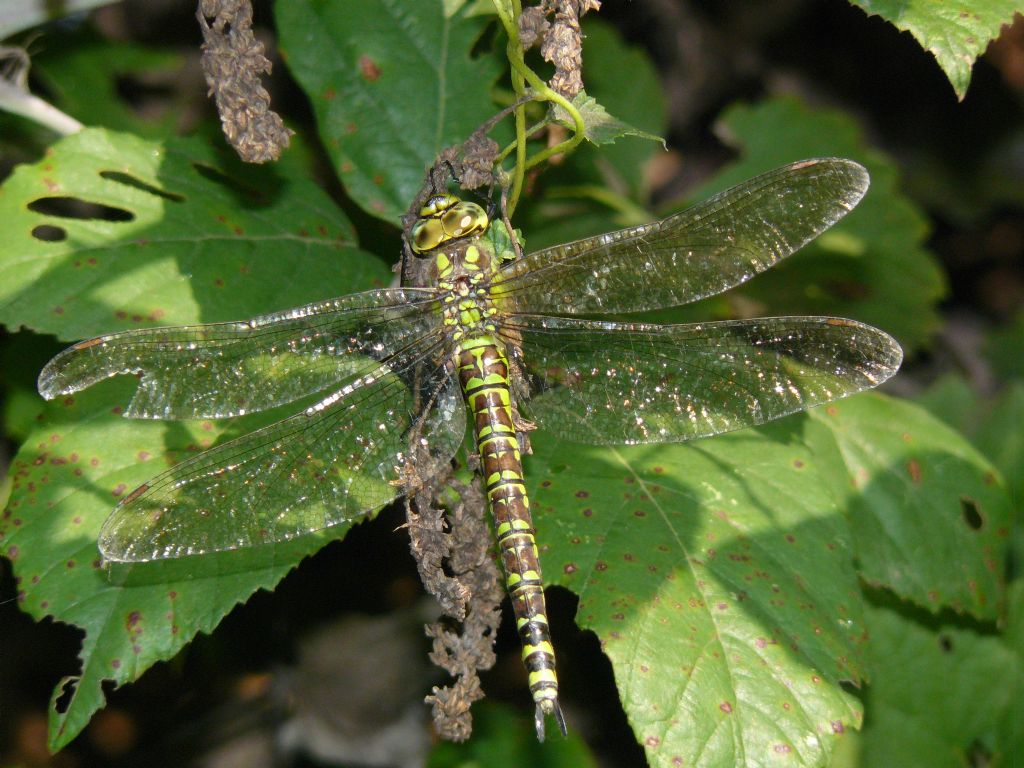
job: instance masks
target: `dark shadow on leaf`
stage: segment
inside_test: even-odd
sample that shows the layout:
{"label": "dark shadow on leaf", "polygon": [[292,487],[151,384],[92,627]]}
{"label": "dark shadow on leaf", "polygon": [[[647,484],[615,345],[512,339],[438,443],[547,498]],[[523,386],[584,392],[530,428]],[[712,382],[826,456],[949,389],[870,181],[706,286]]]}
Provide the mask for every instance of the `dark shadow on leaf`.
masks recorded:
{"label": "dark shadow on leaf", "polygon": [[162,189],[146,183],[132,175],[118,171],[102,171],[98,174],[103,178],[160,197],[169,201],[181,203],[186,201],[185,196],[181,194],[167,190]]}

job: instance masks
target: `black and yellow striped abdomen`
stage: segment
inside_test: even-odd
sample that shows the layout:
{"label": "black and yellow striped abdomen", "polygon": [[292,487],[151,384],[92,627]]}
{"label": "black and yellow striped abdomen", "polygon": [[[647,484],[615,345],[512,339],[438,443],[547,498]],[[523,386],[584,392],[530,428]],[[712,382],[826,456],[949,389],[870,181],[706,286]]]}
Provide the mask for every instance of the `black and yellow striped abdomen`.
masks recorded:
{"label": "black and yellow striped abdomen", "polygon": [[511,398],[508,357],[504,343],[497,337],[496,308],[490,298],[489,283],[504,256],[481,240],[489,225],[487,214],[477,205],[443,193],[428,200],[411,232],[413,252],[434,254],[437,286],[440,292],[444,325],[455,343],[453,359],[474,424],[474,433],[488,503],[494,522],[498,548],[522,646],[523,659],[528,672],[530,690],[536,705],[537,736],[543,741],[545,716],[553,715],[563,735],[567,731],[558,700],[558,686],[538,554],[526,490]]}
{"label": "black and yellow striped abdomen", "polygon": [[467,403],[474,419],[474,430],[489,507],[494,520],[499,555],[501,559],[523,649],[522,654],[528,673],[530,690],[537,707],[537,731],[543,739],[544,715],[554,715],[563,734],[565,726],[559,705],[554,655],[546,612],[539,558],[524,480],[519,446],[510,401],[509,366],[503,344],[494,335],[482,334],[462,340],[456,351],[456,365]]}

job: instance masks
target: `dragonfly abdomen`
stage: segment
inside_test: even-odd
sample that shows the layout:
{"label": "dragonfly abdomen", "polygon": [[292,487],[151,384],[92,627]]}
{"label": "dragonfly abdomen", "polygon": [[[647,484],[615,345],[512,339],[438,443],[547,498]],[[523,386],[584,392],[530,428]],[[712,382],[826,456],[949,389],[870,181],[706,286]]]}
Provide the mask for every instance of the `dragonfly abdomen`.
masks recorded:
{"label": "dragonfly abdomen", "polygon": [[510,400],[509,366],[503,344],[492,334],[483,334],[461,341],[456,352],[456,362],[463,391],[474,420],[474,432],[489,506],[494,522],[499,552],[522,646],[523,659],[528,672],[529,687],[537,708],[537,735],[543,740],[545,715],[554,715],[563,734],[566,728],[559,705],[554,653],[546,612],[541,571]]}

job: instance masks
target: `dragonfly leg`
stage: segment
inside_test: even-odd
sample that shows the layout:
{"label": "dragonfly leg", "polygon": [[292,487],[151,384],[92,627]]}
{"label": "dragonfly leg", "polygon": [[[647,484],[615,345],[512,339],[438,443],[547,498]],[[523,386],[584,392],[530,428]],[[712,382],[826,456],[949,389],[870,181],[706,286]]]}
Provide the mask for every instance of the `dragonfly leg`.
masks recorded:
{"label": "dragonfly leg", "polygon": [[512,411],[512,420],[516,433],[516,437],[521,454],[528,455],[532,454],[532,448],[530,442],[528,433],[536,429],[536,424],[521,417],[517,410],[513,406]]}

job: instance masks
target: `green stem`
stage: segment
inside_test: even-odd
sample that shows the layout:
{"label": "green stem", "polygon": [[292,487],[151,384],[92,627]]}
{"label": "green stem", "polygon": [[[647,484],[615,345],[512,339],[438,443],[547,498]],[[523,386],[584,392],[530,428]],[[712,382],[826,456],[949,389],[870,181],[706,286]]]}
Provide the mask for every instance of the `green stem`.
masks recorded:
{"label": "green stem", "polygon": [[512,14],[506,13],[501,3],[494,3],[497,14],[508,36],[507,55],[511,68],[511,79],[514,92],[519,98],[527,94],[527,83],[530,87],[532,100],[552,103],[563,109],[573,122],[573,133],[570,138],[527,158],[526,140],[529,133],[526,126],[525,104],[515,108],[515,140],[498,155],[497,162],[502,163],[514,150],[517,155],[512,177],[512,186],[507,205],[507,213],[510,218],[521,194],[526,171],[557,155],[569,153],[585,139],[585,126],[582,116],[572,103],[548,87],[542,79],[526,65],[524,52],[518,33],[518,21],[522,12],[521,0],[511,0]]}
{"label": "green stem", "polygon": [[[518,98],[526,94],[525,81],[522,71],[529,71],[525,63],[524,52],[518,32],[518,20],[521,16],[522,10],[520,0],[512,0],[513,17],[509,18],[499,11],[508,36],[507,54],[511,67],[511,79],[514,91]],[[525,104],[516,108],[514,113],[515,129],[515,142],[516,160],[513,171],[512,186],[506,209],[506,215],[510,218],[514,211],[521,193],[526,171],[526,125]]]}

